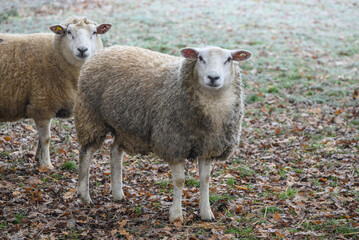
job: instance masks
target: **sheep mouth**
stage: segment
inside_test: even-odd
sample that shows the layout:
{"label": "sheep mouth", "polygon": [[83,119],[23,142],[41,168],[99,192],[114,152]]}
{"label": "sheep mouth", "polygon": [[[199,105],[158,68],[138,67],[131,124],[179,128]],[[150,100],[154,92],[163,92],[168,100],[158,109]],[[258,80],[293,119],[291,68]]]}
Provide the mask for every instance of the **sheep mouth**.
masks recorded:
{"label": "sheep mouth", "polygon": [[77,54],[76,57],[82,60],[86,60],[89,56],[84,54]]}
{"label": "sheep mouth", "polygon": [[220,88],[221,84],[217,83],[208,83],[207,86],[211,88],[216,89]]}

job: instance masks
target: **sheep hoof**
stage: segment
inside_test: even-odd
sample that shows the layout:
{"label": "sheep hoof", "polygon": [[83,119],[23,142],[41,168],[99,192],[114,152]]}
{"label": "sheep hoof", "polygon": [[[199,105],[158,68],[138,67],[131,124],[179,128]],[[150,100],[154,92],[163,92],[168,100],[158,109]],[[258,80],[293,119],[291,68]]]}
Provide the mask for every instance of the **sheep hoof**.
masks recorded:
{"label": "sheep hoof", "polygon": [[209,209],[210,210],[202,211],[201,210],[200,216],[201,214],[201,219],[202,221],[213,222],[211,221],[215,220],[215,218],[211,210]]}
{"label": "sheep hoof", "polygon": [[114,197],[114,201],[118,203],[120,203],[126,201],[126,199],[124,195],[118,197]]}
{"label": "sheep hoof", "polygon": [[181,209],[177,210],[179,209],[170,208],[169,217],[170,223],[174,223],[178,221],[183,222],[183,218],[182,211]]}
{"label": "sheep hoof", "polygon": [[53,165],[51,163],[49,164],[38,165],[38,169],[42,170],[40,171],[54,170],[55,169]]}
{"label": "sheep hoof", "polygon": [[93,203],[93,202],[90,197],[89,195],[85,197],[84,197],[80,194],[79,196],[82,201],[83,202],[87,204],[88,204],[92,205]]}

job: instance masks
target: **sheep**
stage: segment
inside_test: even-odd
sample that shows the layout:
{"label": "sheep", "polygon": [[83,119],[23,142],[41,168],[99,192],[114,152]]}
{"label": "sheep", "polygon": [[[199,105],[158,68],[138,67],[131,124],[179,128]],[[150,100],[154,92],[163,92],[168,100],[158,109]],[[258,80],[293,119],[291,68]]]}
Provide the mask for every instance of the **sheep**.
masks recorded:
{"label": "sheep", "polygon": [[50,159],[49,151],[50,131],[50,122],[53,117],[66,118],[72,115],[75,98],[77,91],[77,82],[80,70],[84,62],[88,59],[98,50],[104,48],[100,35],[111,29],[111,24],[104,24],[98,25],[84,17],[70,17],[61,24],[51,26],[50,30],[54,33],[20,34],[0,34],[0,39],[7,39],[0,46],[0,122],[15,121],[24,118],[34,118],[39,135],[38,144],[35,158],[40,166],[44,167],[53,168]]}
{"label": "sheep", "polygon": [[121,46],[114,46],[95,54],[90,60],[85,63],[80,73],[78,98],[75,104],[75,126],[80,146],[78,192],[80,199],[86,203],[93,203],[89,194],[89,172],[91,157],[101,145],[107,133],[111,133],[114,137],[111,153],[111,188],[114,200],[119,201],[124,199],[122,187],[122,160],[125,152],[129,154],[147,154],[151,152],[168,163],[172,173],[174,190],[173,203],[169,212],[169,222],[183,221],[181,205],[182,193],[185,181],[184,168],[185,159],[198,159],[200,184],[200,215],[202,220],[210,221],[214,219],[209,202],[209,184],[212,159],[224,160],[229,158],[239,143],[244,108],[242,83],[238,61],[248,60],[252,54],[244,50],[228,50],[217,47],[187,48],[180,50],[181,58],[135,47]]}

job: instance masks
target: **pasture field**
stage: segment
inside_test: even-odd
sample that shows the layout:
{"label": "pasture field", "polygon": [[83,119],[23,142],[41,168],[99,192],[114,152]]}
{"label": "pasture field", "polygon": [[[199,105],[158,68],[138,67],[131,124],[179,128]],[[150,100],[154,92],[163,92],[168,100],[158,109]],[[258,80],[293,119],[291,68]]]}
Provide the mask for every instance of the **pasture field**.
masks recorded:
{"label": "pasture field", "polygon": [[86,16],[100,23],[113,23],[112,29],[103,36],[105,46],[120,45],[133,45],[175,55],[185,46],[215,45],[230,49],[241,48],[253,52],[252,60],[242,63],[244,84],[246,91],[246,107],[241,142],[234,156],[230,160],[213,163],[210,191],[210,200],[216,220],[210,223],[199,219],[199,183],[196,162],[187,162],[183,207],[184,211],[184,225],[168,223],[168,212],[172,199],[171,174],[167,165],[155,156],[126,156],[124,162],[124,191],[127,201],[114,204],[110,191],[109,148],[113,140],[109,135],[102,149],[97,152],[92,163],[90,182],[94,206],[82,205],[76,194],[79,149],[73,119],[64,120],[54,119],[52,123],[50,149],[55,171],[37,168],[34,158],[36,147],[37,133],[32,119],[0,124],[0,239],[248,239],[359,239],[359,2],[355,0],[292,0],[223,0],[177,1],[148,0],[126,1],[104,0],[18,0],[10,1],[0,0],[0,33],[19,33],[50,32],[49,27],[72,15]]}

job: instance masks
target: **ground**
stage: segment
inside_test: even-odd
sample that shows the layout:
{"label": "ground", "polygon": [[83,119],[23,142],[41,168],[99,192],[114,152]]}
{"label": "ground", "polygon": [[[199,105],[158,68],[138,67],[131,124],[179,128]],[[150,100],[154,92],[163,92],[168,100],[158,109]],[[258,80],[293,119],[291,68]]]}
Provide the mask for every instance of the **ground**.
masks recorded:
{"label": "ground", "polygon": [[231,49],[240,48],[253,52],[253,59],[242,64],[246,93],[246,108],[241,143],[232,159],[213,163],[210,196],[211,204],[216,220],[210,224],[199,219],[199,183],[196,162],[187,162],[183,206],[185,214],[183,224],[168,224],[168,212],[172,199],[171,173],[167,165],[155,156],[126,156],[124,163],[124,190],[126,202],[113,203],[110,191],[109,147],[113,139],[108,137],[102,149],[95,154],[91,167],[91,194],[95,202],[94,206],[82,204],[76,194],[79,152],[73,119],[65,120],[54,119],[52,123],[51,160],[55,167],[54,171],[37,167],[34,158],[37,135],[32,119],[0,124],[0,239],[91,239],[109,238],[138,239],[359,239],[359,57],[359,3],[355,0],[335,0],[321,1],[299,0],[188,1],[137,1],[93,0],[29,1],[16,0],[1,3],[0,16],[0,32],[18,33],[49,32],[49,26],[59,23],[68,15],[85,15],[100,23],[112,23],[113,27],[104,37],[105,45],[134,45],[176,55],[179,49],[186,46],[215,45]]}

